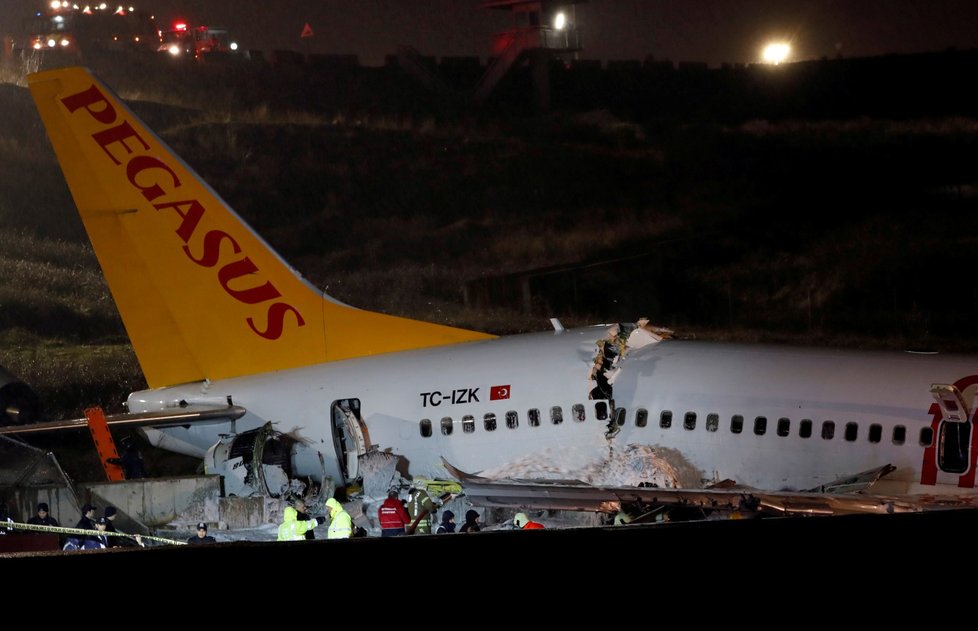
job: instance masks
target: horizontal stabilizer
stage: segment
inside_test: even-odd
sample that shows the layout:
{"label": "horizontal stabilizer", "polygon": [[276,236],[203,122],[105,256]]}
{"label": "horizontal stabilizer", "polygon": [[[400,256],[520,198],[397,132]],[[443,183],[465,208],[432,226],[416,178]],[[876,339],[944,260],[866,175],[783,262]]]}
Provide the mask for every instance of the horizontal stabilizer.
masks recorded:
{"label": "horizontal stabilizer", "polygon": [[[232,421],[244,416],[246,409],[240,406],[231,405],[221,407],[191,406],[175,408],[171,411],[163,411],[140,413],[125,413],[106,415],[107,424],[111,427],[163,427]],[[83,429],[88,427],[88,418],[79,418],[0,427],[0,435],[29,434],[75,429]]]}

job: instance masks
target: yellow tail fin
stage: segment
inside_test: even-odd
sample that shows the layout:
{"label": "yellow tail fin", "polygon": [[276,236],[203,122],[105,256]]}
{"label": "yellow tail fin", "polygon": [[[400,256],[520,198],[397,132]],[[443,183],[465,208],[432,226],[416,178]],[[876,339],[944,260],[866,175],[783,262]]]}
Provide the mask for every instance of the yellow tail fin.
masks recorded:
{"label": "yellow tail fin", "polygon": [[84,68],[65,68],[31,75],[27,81],[150,388],[205,379],[217,379],[374,354],[492,338],[487,334],[359,310],[330,299],[299,276],[187,165],[102,83]]}

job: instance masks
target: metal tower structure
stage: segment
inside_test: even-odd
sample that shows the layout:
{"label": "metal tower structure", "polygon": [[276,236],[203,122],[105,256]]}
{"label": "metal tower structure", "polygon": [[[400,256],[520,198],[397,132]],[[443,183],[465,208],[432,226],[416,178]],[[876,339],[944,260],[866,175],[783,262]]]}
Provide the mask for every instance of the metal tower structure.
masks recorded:
{"label": "metal tower structure", "polygon": [[552,58],[582,50],[576,18],[576,5],[587,0],[484,0],[482,8],[510,11],[513,17],[513,26],[505,31],[495,34],[492,43],[492,59],[475,90],[475,100],[480,103],[486,99],[501,79],[514,67],[526,60],[530,64],[534,94],[534,104],[540,112],[549,109],[550,94],[549,83],[549,63]]}

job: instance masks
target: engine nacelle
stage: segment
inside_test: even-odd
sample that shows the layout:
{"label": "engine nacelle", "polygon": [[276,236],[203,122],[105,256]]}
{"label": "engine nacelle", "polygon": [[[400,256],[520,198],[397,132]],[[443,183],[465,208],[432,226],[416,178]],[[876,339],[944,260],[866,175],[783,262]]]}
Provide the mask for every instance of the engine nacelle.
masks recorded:
{"label": "engine nacelle", "polygon": [[17,425],[39,421],[41,409],[39,400],[33,391],[26,385],[8,372],[0,366],[0,425]]}

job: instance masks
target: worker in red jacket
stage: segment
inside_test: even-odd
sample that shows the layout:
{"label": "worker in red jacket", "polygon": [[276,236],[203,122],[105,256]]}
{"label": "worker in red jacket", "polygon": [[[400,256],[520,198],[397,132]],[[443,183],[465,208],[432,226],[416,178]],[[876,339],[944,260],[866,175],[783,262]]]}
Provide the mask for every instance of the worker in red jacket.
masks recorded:
{"label": "worker in red jacket", "polygon": [[407,512],[404,506],[399,500],[397,491],[392,490],[388,493],[388,497],[378,509],[378,519],[382,531],[381,537],[397,536],[405,534],[405,527],[411,523]]}
{"label": "worker in red jacket", "polygon": [[518,529],[544,529],[543,525],[537,522],[530,520],[526,514],[521,512],[516,514],[513,521],[514,526]]}

